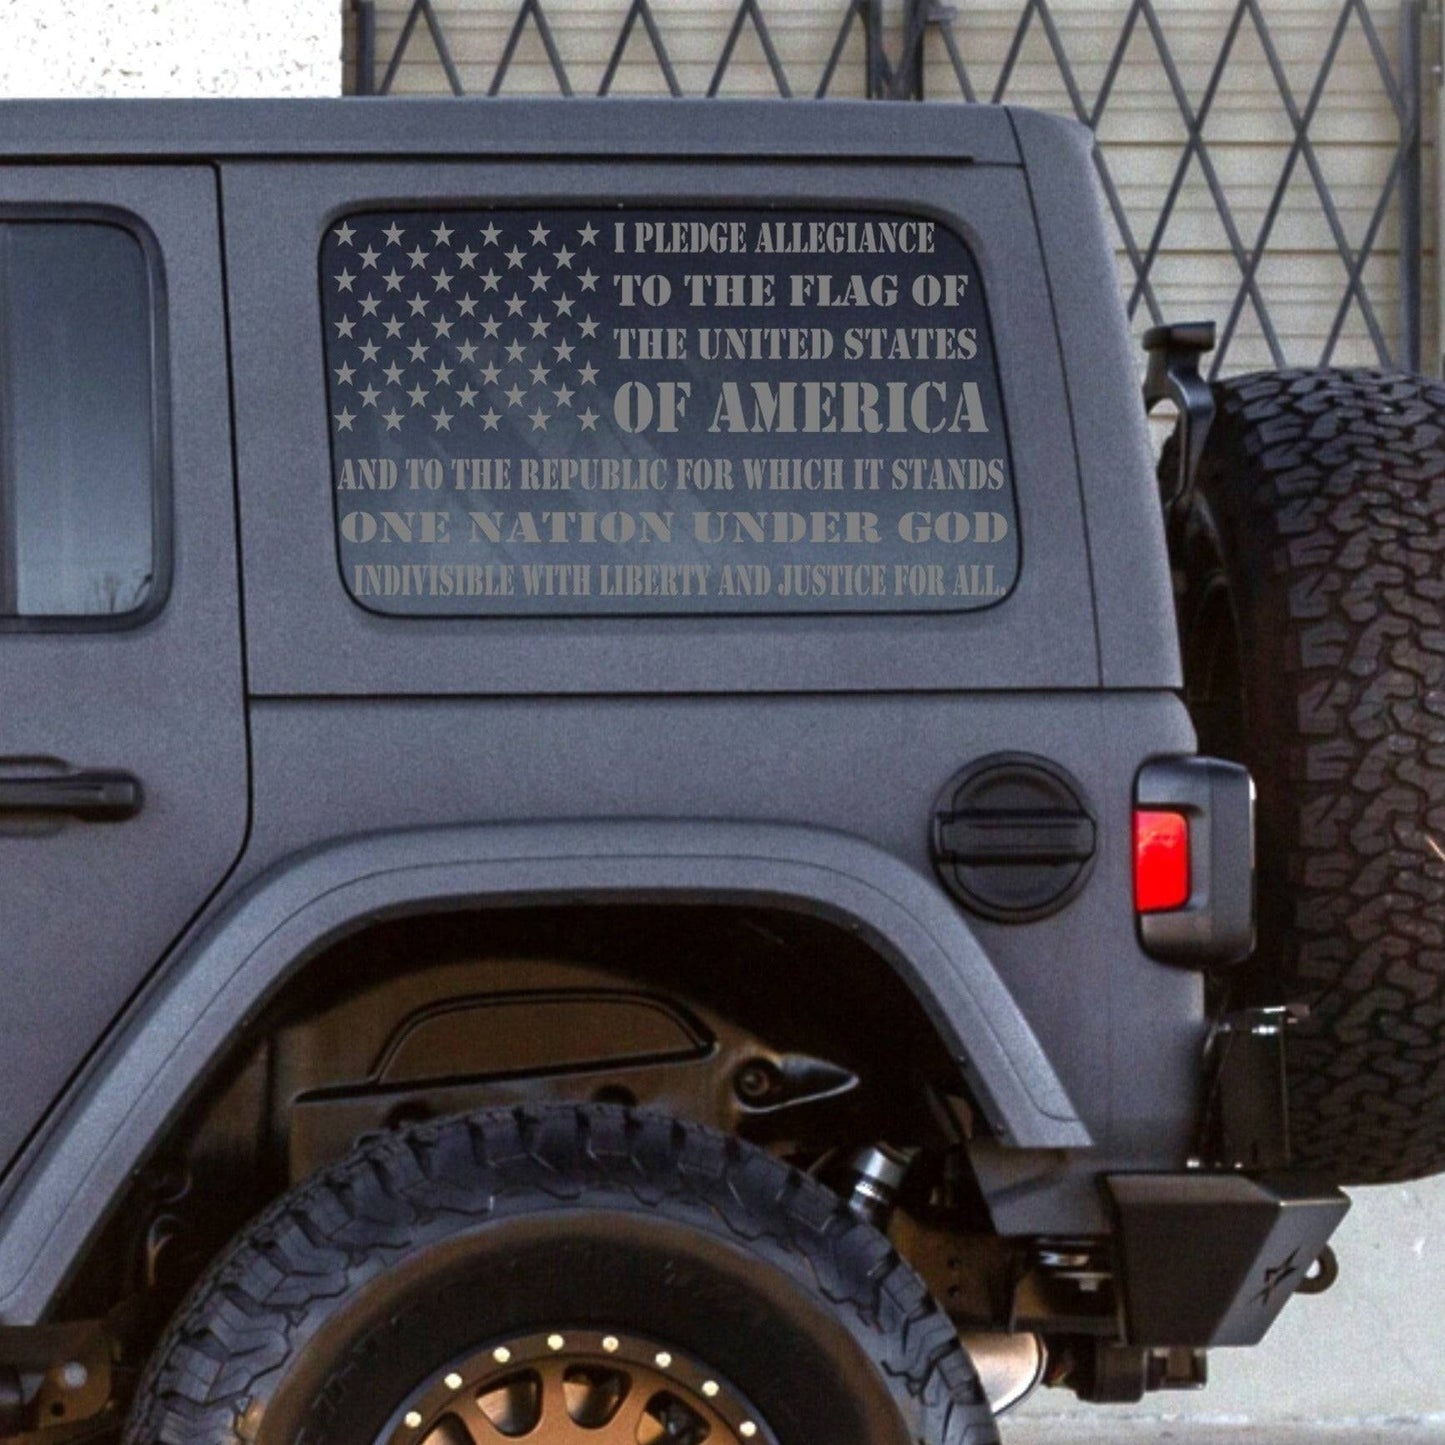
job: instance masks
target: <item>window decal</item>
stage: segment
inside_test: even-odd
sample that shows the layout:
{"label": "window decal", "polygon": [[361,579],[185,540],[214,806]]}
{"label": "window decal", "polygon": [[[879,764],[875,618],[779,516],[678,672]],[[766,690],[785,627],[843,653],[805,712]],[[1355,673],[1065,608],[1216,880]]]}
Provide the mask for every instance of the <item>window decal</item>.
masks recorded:
{"label": "window decal", "polygon": [[931,218],[865,213],[684,210],[491,210],[354,214],[327,231],[321,256],[336,513],[343,580],[359,603],[388,613],[499,615],[959,611],[988,606],[1008,593],[1018,569],[1019,543],[1003,411],[978,268],[960,237]]}

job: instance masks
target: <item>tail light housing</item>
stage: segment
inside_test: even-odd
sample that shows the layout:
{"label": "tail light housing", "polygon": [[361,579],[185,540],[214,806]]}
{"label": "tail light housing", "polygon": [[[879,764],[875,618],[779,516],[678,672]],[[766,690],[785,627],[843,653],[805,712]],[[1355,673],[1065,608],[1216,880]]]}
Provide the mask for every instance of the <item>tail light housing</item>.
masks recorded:
{"label": "tail light housing", "polygon": [[1247,770],[1235,764],[1207,757],[1184,756],[1153,759],[1144,765],[1136,778],[1133,832],[1133,860],[1135,907],[1141,944],[1154,959],[1189,967],[1208,968],[1239,962],[1253,950],[1255,931],[1254,890],[1254,788]]}

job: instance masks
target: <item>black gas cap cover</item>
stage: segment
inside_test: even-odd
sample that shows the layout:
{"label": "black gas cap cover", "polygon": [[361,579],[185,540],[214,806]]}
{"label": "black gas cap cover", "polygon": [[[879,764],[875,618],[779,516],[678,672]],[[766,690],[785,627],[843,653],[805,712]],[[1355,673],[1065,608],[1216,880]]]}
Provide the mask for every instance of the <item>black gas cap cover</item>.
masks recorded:
{"label": "black gas cap cover", "polygon": [[974,762],[953,777],[938,796],[933,822],[932,853],[939,876],[951,893],[973,912],[997,921],[1026,922],[1042,918],[1062,907],[1083,886],[1091,867],[1096,845],[1096,821],[1085,805],[1079,787],[1064,770],[1046,759],[1027,754],[997,753]]}

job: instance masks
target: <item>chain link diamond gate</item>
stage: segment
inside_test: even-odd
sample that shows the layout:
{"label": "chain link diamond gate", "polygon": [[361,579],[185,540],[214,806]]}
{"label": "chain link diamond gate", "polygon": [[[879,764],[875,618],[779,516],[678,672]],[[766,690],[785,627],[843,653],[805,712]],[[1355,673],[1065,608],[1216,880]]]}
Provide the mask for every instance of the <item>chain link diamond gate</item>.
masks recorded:
{"label": "chain link diamond gate", "polygon": [[[1060,110],[1095,130],[1099,184],[1114,225],[1129,314],[1137,326],[1182,318],[1180,296],[1204,294],[1221,333],[1212,369],[1350,362],[1417,369],[1434,340],[1435,316],[1427,313],[1426,232],[1422,45],[1435,1],[1362,0],[1272,0],[1268,16],[1264,0],[1116,0],[1084,9],[1069,0],[982,0],[955,6],[936,0],[839,0],[802,6],[782,0],[701,0],[713,17],[711,54],[698,47],[697,0],[483,0],[350,0],[348,88],[361,95],[448,88],[453,94],[556,93],[769,94],[789,98],[846,94],[893,100],[1018,101]],[[833,38],[806,56],[787,55],[779,37],[807,9]],[[593,35],[591,66],[567,54],[569,33],[609,15],[617,30]],[[467,54],[458,55],[454,36],[469,23]],[[1141,85],[1153,96],[1141,109]]]}

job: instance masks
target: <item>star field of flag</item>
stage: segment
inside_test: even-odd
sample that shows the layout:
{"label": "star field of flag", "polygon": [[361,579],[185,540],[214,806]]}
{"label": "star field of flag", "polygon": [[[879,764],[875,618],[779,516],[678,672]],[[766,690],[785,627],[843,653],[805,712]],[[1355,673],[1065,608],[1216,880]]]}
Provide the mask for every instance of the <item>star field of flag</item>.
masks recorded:
{"label": "star field of flag", "polygon": [[495,446],[500,434],[566,445],[606,424],[602,317],[608,281],[600,229],[584,217],[565,224],[554,211],[543,220],[517,212],[470,212],[352,216],[329,230],[321,254],[332,430],[339,444],[404,442],[422,452],[439,442],[448,450]]}

